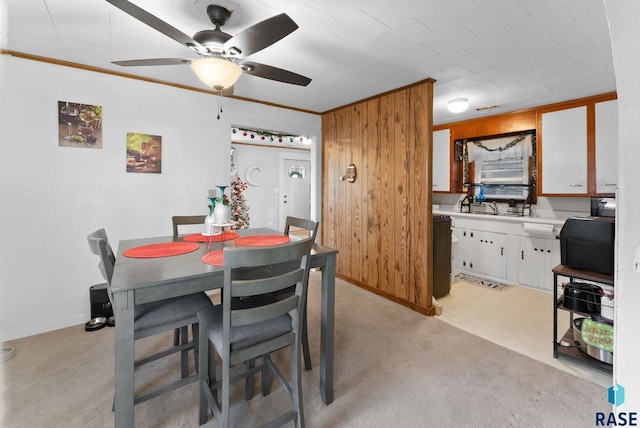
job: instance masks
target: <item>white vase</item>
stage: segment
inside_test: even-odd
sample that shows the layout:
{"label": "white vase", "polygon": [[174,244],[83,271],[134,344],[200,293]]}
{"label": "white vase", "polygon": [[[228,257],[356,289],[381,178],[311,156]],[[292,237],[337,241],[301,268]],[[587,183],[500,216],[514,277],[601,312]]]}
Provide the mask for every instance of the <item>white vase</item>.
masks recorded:
{"label": "white vase", "polygon": [[228,223],[230,220],[231,211],[230,213],[230,207],[221,203],[216,203],[213,214],[215,224],[219,225]]}

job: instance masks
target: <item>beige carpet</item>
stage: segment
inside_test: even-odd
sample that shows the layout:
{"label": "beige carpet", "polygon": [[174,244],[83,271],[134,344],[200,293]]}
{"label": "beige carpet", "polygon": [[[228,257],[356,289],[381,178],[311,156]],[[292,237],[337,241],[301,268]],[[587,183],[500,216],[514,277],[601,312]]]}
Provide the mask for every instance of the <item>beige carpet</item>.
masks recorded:
{"label": "beige carpet", "polygon": [[[309,313],[313,370],[304,374],[304,399],[307,427],[581,427],[594,425],[595,412],[610,410],[604,388],[461,330],[437,318],[426,317],[342,281],[337,281],[335,387],[335,402],[327,407],[321,402],[318,391],[319,331],[319,273],[312,273]],[[9,342],[18,349],[16,357],[2,364],[2,427],[113,427],[111,407],[113,390],[113,329],[106,328],[95,332],[84,332],[82,325]],[[137,427],[197,427],[197,386],[193,384],[135,407],[135,422]],[[236,389],[232,412],[234,426],[245,427],[255,426],[286,410],[288,403],[279,387],[268,397],[257,396],[247,403],[241,398],[242,388]],[[173,377],[178,360],[139,370],[136,377],[145,381],[158,374]],[[168,334],[144,343],[138,351],[157,346],[159,342],[170,343],[172,336]],[[217,427],[216,421],[210,419],[206,427]]]}

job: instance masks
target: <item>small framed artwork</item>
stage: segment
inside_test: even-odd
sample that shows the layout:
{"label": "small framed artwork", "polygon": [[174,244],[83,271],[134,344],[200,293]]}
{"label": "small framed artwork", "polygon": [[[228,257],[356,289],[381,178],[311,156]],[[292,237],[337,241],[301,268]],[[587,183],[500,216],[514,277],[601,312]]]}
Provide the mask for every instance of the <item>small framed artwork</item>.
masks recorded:
{"label": "small framed artwork", "polygon": [[65,101],[58,101],[58,136],[59,146],[64,147],[95,148],[102,149],[102,106],[77,103]]}
{"label": "small framed artwork", "polygon": [[162,156],[161,158],[162,137],[153,135],[137,133],[127,133],[126,156],[126,171],[134,173],[161,173]]}

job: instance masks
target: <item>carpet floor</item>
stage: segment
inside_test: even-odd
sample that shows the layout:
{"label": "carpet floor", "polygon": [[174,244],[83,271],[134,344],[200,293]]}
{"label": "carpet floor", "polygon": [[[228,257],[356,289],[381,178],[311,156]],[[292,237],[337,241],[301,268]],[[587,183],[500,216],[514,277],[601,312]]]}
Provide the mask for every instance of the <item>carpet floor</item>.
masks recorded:
{"label": "carpet floor", "polygon": [[[606,388],[543,363],[456,327],[435,317],[427,317],[340,280],[336,282],[335,400],[329,407],[322,404],[318,389],[320,273],[314,272],[311,277],[309,300],[309,324],[313,369],[303,374],[304,406],[307,427],[576,427],[595,426],[595,412],[610,412]],[[0,420],[5,427],[112,427],[114,329],[108,328],[86,333],[80,325],[5,343],[16,348],[18,355],[0,365]],[[135,424],[139,427],[198,427],[198,391],[195,383],[135,406]],[[257,426],[286,411],[289,403],[280,386],[274,383],[274,390],[268,398],[258,394],[248,402],[242,398],[242,384],[233,390],[232,425],[240,427]],[[137,387],[142,388],[159,376],[164,379],[177,376],[178,358],[161,361],[135,371]],[[143,353],[171,342],[172,333],[136,342],[136,352]],[[275,359],[286,365],[289,355],[281,352]],[[216,427],[218,422],[210,418],[205,427]]]}

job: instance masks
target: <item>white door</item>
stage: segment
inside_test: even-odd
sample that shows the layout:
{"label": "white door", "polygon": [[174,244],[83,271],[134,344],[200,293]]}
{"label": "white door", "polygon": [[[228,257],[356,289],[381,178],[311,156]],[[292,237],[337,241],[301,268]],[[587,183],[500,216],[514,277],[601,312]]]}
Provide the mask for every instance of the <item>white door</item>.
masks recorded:
{"label": "white door", "polygon": [[308,154],[298,156],[287,153],[280,161],[280,174],[279,187],[280,191],[279,220],[279,230],[284,230],[285,222],[287,216],[292,216],[305,219],[310,219],[311,208],[310,203],[310,197],[311,189],[310,185],[311,173],[311,164]]}

